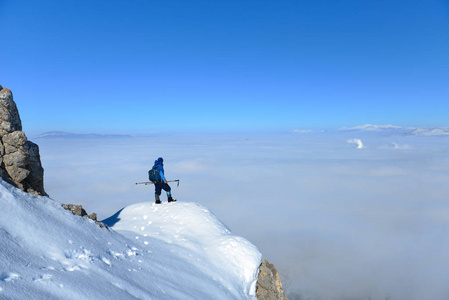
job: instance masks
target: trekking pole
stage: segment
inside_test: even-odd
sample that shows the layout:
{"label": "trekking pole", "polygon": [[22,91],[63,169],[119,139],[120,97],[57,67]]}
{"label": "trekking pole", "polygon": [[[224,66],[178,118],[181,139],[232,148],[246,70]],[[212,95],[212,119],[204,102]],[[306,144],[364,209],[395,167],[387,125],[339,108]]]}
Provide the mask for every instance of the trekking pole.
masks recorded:
{"label": "trekking pole", "polygon": [[[152,181],[148,182],[141,182],[135,183],[136,185],[141,184],[147,185],[151,184],[155,184],[155,182],[151,182]],[[177,182],[177,187],[179,187],[180,180],[170,180],[166,182]]]}

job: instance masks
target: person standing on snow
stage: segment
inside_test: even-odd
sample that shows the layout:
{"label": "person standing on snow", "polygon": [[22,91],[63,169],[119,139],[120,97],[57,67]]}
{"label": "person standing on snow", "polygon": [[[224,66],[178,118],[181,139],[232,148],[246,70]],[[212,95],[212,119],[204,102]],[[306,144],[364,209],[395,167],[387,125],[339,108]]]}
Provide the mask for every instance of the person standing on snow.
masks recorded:
{"label": "person standing on snow", "polygon": [[153,168],[153,169],[157,169],[159,171],[160,179],[159,181],[154,182],[155,188],[155,203],[157,204],[161,204],[160,196],[161,194],[162,188],[165,192],[166,190],[168,202],[173,202],[177,199],[173,199],[171,193],[171,188],[168,184],[164,174],[163,162],[163,158],[159,157],[155,162]]}

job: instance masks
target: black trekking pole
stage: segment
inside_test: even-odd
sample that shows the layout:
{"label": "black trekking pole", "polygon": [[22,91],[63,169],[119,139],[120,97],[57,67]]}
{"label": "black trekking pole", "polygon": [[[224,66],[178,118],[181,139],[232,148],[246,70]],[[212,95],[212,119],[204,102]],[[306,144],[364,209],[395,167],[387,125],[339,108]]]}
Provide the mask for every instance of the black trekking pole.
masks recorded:
{"label": "black trekking pole", "polygon": [[[155,184],[157,182],[153,182],[149,181],[150,182],[141,182],[135,183],[136,185],[141,184],[147,185],[151,184]],[[177,187],[179,187],[180,180],[170,180],[166,182],[177,182]]]}

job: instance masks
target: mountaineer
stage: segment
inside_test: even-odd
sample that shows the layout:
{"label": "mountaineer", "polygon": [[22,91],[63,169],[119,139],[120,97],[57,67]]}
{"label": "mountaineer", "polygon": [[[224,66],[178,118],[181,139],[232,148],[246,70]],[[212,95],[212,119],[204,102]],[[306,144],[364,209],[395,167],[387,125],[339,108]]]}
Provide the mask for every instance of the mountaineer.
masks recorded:
{"label": "mountaineer", "polygon": [[163,158],[159,157],[155,162],[153,167],[149,172],[149,179],[154,183],[155,187],[155,203],[157,204],[161,204],[160,196],[161,194],[162,188],[165,192],[166,190],[168,202],[173,202],[177,199],[173,199],[171,193],[171,188],[168,184],[164,174],[163,162]]}

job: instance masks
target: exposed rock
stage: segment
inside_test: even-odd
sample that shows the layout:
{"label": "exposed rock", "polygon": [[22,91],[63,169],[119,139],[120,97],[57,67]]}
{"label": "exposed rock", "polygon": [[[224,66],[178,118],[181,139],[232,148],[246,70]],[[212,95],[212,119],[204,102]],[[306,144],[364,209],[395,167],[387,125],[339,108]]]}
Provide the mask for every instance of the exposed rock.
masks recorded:
{"label": "exposed rock", "polygon": [[13,99],[12,93],[8,88],[3,88],[0,92],[0,114],[1,120],[0,135],[2,136],[9,133],[16,131],[22,131],[22,126],[20,118],[17,107]]}
{"label": "exposed rock", "polygon": [[82,207],[82,205],[67,204],[63,204],[62,207],[67,210],[70,210],[74,215],[81,216],[86,216],[87,214],[87,213]]}
{"label": "exposed rock", "polygon": [[270,264],[267,260],[263,260],[259,269],[259,273],[256,288],[256,296],[258,300],[288,300],[288,297],[284,293],[283,287],[280,278],[279,274],[274,266],[275,265]]}
{"label": "exposed rock", "polygon": [[82,205],[67,204],[63,204],[62,207],[65,209],[70,211],[75,215],[88,218],[94,221],[95,221],[95,223],[101,227],[105,227],[108,228],[107,226],[97,220],[97,214],[95,213],[93,213],[89,215],[87,213],[82,206]]}
{"label": "exposed rock", "polygon": [[41,164],[39,152],[39,147],[35,144],[28,140],[25,134],[22,130],[22,124],[16,104],[13,100],[12,92],[8,89],[0,86],[0,177],[7,182],[31,194],[47,196],[44,189],[43,180],[44,171]]}

